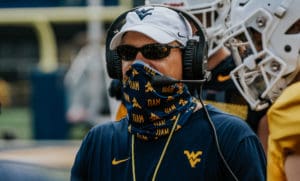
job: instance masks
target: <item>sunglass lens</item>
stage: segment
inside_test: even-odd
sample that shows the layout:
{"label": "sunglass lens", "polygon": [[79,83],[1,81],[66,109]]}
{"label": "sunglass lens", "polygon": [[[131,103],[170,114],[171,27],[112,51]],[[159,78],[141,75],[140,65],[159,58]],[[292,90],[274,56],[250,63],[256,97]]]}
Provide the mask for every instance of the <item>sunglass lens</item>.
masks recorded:
{"label": "sunglass lens", "polygon": [[135,47],[128,45],[122,45],[118,47],[117,48],[117,52],[119,56],[122,60],[129,61],[134,60],[138,51]]}
{"label": "sunglass lens", "polygon": [[135,59],[138,52],[140,51],[144,57],[148,59],[155,60],[161,59],[166,57],[169,56],[171,48],[174,48],[170,46],[162,44],[155,43],[153,44],[149,44],[144,46],[140,48],[137,48],[133,46],[129,45],[121,45],[116,48],[118,55],[122,60],[127,61],[131,61]]}
{"label": "sunglass lens", "polygon": [[144,46],[142,50],[143,56],[146,58],[154,60],[156,59],[160,59],[164,58],[168,56],[170,52],[170,47],[169,49],[167,45],[157,44],[151,44]]}

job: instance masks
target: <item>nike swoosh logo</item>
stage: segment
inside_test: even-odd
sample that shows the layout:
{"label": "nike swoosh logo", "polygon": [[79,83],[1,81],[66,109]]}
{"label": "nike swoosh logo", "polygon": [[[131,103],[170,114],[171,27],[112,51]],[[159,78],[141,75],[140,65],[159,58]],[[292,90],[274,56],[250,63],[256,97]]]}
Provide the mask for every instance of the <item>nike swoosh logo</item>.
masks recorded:
{"label": "nike swoosh logo", "polygon": [[230,75],[223,75],[219,74],[217,77],[217,81],[220,82],[224,82],[230,79],[231,78]]}
{"label": "nike swoosh logo", "polygon": [[117,161],[115,157],[112,161],[112,165],[117,165],[121,163],[126,162],[128,159],[129,161],[129,158],[118,160]]}
{"label": "nike swoosh logo", "polygon": [[182,38],[186,38],[186,36],[180,34],[180,32],[177,33],[178,37]]}

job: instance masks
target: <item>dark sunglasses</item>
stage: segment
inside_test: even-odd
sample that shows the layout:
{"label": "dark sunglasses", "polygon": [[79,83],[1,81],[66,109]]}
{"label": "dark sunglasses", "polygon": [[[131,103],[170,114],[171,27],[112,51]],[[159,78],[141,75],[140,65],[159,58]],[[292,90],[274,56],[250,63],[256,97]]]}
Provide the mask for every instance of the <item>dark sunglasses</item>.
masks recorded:
{"label": "dark sunglasses", "polygon": [[138,52],[141,52],[144,57],[148,59],[155,60],[161,59],[166,57],[169,56],[171,48],[179,48],[181,49],[185,47],[181,46],[176,46],[165,44],[154,43],[152,44],[147,44],[139,48],[129,45],[121,45],[116,48],[117,53],[120,58],[125,61],[132,61],[135,59]]}

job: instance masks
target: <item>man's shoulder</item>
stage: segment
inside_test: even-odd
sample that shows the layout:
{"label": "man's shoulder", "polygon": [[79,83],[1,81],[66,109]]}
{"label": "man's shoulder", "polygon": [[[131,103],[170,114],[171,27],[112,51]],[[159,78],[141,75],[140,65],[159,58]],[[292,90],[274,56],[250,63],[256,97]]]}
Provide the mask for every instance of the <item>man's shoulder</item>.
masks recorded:
{"label": "man's shoulder", "polygon": [[209,121],[209,119],[210,119],[218,134],[221,135],[231,135],[234,137],[236,136],[241,138],[242,139],[249,136],[254,136],[255,134],[251,129],[246,122],[239,117],[229,114],[218,109],[211,105],[207,105],[206,107],[208,112],[209,118],[204,114],[202,119]]}
{"label": "man's shoulder", "polygon": [[116,121],[112,121],[101,124],[96,125],[88,132],[87,136],[90,137],[104,138],[107,139],[104,137],[110,137],[114,135],[114,137],[119,136],[121,136],[128,133],[128,121],[125,119],[122,120],[117,122]]}
{"label": "man's shoulder", "polygon": [[100,124],[95,125],[91,130],[91,131],[108,130],[114,130],[114,129],[118,130],[123,129],[128,126],[128,122],[125,118],[118,121],[110,121]]}
{"label": "man's shoulder", "polygon": [[[241,118],[237,116],[226,112],[221,110],[218,108],[210,104],[209,104],[205,106],[205,107],[207,111],[208,115],[206,115],[205,111],[203,108],[198,111],[194,114],[197,119],[200,117],[203,119],[208,119],[208,117],[216,124],[224,123],[236,125],[243,124],[241,125],[246,125],[246,122]],[[225,122],[225,120],[228,121],[230,122]]]}

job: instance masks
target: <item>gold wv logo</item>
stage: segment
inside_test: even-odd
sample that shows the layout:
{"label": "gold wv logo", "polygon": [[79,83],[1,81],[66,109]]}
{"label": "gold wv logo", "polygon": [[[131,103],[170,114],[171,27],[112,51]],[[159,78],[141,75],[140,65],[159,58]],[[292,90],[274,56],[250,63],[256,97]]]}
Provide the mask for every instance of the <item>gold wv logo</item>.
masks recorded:
{"label": "gold wv logo", "polygon": [[200,162],[202,160],[198,157],[200,157],[201,154],[202,156],[202,151],[198,151],[195,153],[194,151],[190,152],[188,150],[184,150],[184,153],[187,157],[192,168],[195,168],[196,164]]}

